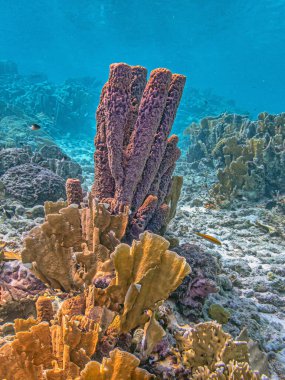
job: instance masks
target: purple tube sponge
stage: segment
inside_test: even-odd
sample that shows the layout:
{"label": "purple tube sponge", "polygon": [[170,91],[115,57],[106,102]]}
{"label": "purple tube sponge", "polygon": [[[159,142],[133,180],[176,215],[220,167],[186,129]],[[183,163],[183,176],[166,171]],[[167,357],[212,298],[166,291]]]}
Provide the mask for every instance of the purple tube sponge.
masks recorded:
{"label": "purple tube sponge", "polygon": [[185,83],[186,79],[183,75],[174,74],[172,77],[168,93],[165,109],[159,126],[147,161],[143,173],[142,177],[135,194],[132,207],[136,211],[147,195],[152,183],[154,180],[164,156],[167,145],[167,141],[172,125],[174,121]]}
{"label": "purple tube sponge", "polygon": [[133,196],[137,185],[141,178],[153,142],[165,108],[171,76],[171,71],[164,69],[157,69],[152,71],[151,75],[143,94],[139,109],[138,117],[126,151],[126,162],[124,188],[121,201],[125,204],[131,205]]}
{"label": "purple tube sponge", "polygon": [[131,236],[132,236],[136,238],[140,235],[139,234],[143,232],[148,224],[157,208],[158,198],[155,196],[149,195],[144,202],[137,212],[135,218],[132,220],[131,225]]}
{"label": "purple tube sponge", "polygon": [[112,64],[110,67],[110,74],[106,94],[104,98],[105,118],[106,140],[108,151],[109,165],[111,173],[115,181],[115,191],[120,194],[122,190],[124,176],[123,157],[123,147],[126,121],[127,123],[130,108],[131,94],[131,90],[130,86],[131,82],[131,67],[125,64]]}
{"label": "purple tube sponge", "polygon": [[106,137],[105,112],[104,101],[108,87],[108,83],[106,83],[102,90],[99,105],[97,109],[96,116],[97,124],[96,126],[97,130],[95,140],[95,146],[96,150],[94,154],[95,172],[95,181],[92,188],[92,192],[93,196],[102,200],[105,199],[112,198],[114,195],[115,182],[110,170],[108,155],[108,151]]}
{"label": "purple tube sponge", "polygon": [[130,138],[133,132],[136,121],[138,116],[138,112],[140,103],[147,81],[147,71],[144,67],[140,66],[135,66],[131,68],[131,74],[132,78],[130,88],[131,86],[131,100],[129,113],[127,122],[125,127],[124,142],[124,148],[129,144]]}
{"label": "purple tube sponge", "polygon": [[170,132],[182,94],[185,82],[185,77],[178,74],[172,74],[169,70],[161,68],[152,71],[147,83],[146,78],[146,69],[140,66],[129,66],[123,63],[111,65],[109,79],[103,88],[96,115],[97,119],[97,132],[95,140],[96,151],[94,156],[95,162],[95,182],[92,189],[92,195],[101,201],[109,203],[111,213],[115,214],[123,210],[127,206],[131,208],[128,232],[135,237],[149,225],[158,226],[159,221],[164,220],[168,210],[165,199],[169,191],[176,160],[180,157],[180,151],[177,146],[178,136],[169,136]]}

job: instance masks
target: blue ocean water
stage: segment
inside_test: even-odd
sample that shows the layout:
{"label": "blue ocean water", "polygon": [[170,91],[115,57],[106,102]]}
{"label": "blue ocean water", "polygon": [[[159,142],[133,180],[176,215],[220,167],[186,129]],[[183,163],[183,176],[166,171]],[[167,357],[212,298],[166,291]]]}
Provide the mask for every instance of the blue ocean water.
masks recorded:
{"label": "blue ocean water", "polygon": [[193,87],[210,92],[234,101],[237,106],[255,116],[262,111],[274,113],[284,111],[285,65],[285,0],[279,0],[132,0],[28,0],[0,0],[0,51],[1,59],[9,59],[16,62],[21,73],[45,72],[51,80],[61,81],[70,77],[93,76],[102,82],[106,81],[110,63],[122,61],[131,64],[141,64],[150,70],[156,67],[166,67],[175,72],[183,73],[188,77],[186,91]]}

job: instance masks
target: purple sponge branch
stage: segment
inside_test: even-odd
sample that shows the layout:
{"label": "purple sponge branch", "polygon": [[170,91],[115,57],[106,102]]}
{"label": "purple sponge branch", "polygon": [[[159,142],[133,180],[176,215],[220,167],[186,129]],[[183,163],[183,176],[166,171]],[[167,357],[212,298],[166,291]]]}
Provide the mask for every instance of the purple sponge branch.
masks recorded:
{"label": "purple sponge branch", "polygon": [[122,63],[117,64],[112,64],[110,67],[110,73],[106,95],[104,98],[106,131],[106,140],[107,144],[110,170],[115,182],[115,191],[119,193],[121,192],[124,178],[123,161],[123,145],[124,141],[125,127],[129,113],[130,108],[131,94],[130,88],[131,80],[131,67]]}
{"label": "purple sponge branch", "polygon": [[136,217],[132,220],[131,225],[130,233],[131,237],[136,238],[146,229],[147,224],[148,224],[157,208],[158,200],[159,199],[155,196],[149,195],[144,202],[140,207],[136,213]]}
{"label": "purple sponge branch", "polygon": [[140,66],[135,66],[131,68],[131,100],[129,113],[128,118],[125,129],[124,142],[124,147],[126,147],[129,143],[132,132],[133,132],[136,120],[137,120],[139,107],[143,92],[145,88],[147,80],[147,71],[144,67]]}
{"label": "purple sponge branch", "polygon": [[171,76],[171,72],[166,69],[157,69],[152,71],[150,77],[143,94],[139,109],[138,117],[128,146],[126,150],[126,160],[125,177],[123,193],[121,199],[118,199],[119,203],[127,205],[131,205],[135,189],[141,178],[155,135],[160,123],[166,103]]}
{"label": "purple sponge branch", "polygon": [[132,205],[132,209],[135,211],[139,208],[147,195],[151,185],[159,168],[164,155],[167,144],[167,139],[174,121],[182,94],[186,79],[186,77],[175,73],[172,77],[168,93],[166,104],[160,125],[158,128],[153,145],[152,145],[150,153],[143,172],[142,178],[137,188]]}
{"label": "purple sponge branch", "polygon": [[166,224],[169,212],[169,207],[167,204],[163,203],[161,206],[160,205],[156,211],[155,209],[155,212],[152,218],[148,224],[146,228],[146,229],[158,234],[162,232],[161,230]]}
{"label": "purple sponge branch", "polygon": [[167,144],[164,156],[154,179],[153,182],[150,187],[149,194],[156,195],[158,195],[161,180],[163,176],[168,170],[168,169],[174,165],[176,161],[179,157],[181,153],[178,147],[177,146],[178,141],[178,137],[179,136],[173,135],[167,140]]}
{"label": "purple sponge branch", "polygon": [[83,193],[80,181],[81,180],[77,179],[68,178],[66,182],[66,193],[68,205],[75,204],[77,204],[79,207],[83,201]]}
{"label": "purple sponge branch", "polygon": [[114,186],[115,188],[114,179],[111,173],[109,165],[108,151],[106,139],[105,111],[104,105],[104,101],[107,91],[108,83],[106,83],[103,88],[101,93],[100,100],[97,110],[96,115],[97,124],[96,127],[97,128],[95,140],[95,144],[96,150],[94,154],[95,170],[95,181],[92,188],[92,195],[97,198],[101,199],[112,198],[114,195]]}

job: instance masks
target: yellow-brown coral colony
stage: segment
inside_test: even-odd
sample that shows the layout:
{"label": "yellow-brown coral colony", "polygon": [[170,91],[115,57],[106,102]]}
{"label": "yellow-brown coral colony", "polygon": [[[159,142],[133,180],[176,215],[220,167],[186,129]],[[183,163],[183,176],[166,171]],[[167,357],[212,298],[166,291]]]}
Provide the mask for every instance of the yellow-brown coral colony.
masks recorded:
{"label": "yellow-brown coral colony", "polygon": [[57,297],[40,296],[36,303],[37,315],[26,320],[16,318],[13,329],[15,336],[6,336],[6,342],[0,349],[0,377],[7,380],[38,379],[149,379],[157,377],[145,369],[139,368],[140,359],[144,362],[167,333],[172,332],[175,343],[170,346],[168,355],[163,359],[155,354],[154,367],[162,367],[175,359],[180,371],[184,372],[183,378],[194,379],[221,378],[226,379],[237,378],[260,379],[249,369],[247,342],[235,342],[230,335],[223,332],[220,325],[214,322],[202,323],[195,326],[179,326],[171,312],[162,311],[161,305],[180,284],[191,269],[184,259],[174,252],[168,250],[169,242],[162,237],[145,231],[131,246],[121,242],[127,225],[128,212],[112,216],[104,205],[93,201],[89,208],[81,209],[71,206],[58,210],[57,204],[49,204],[48,209],[56,213],[48,213],[44,225],[31,231],[25,242],[25,247],[22,253],[24,262],[32,262],[36,274],[53,288],[67,291],[84,289],[83,293],[64,299],[60,293]]}

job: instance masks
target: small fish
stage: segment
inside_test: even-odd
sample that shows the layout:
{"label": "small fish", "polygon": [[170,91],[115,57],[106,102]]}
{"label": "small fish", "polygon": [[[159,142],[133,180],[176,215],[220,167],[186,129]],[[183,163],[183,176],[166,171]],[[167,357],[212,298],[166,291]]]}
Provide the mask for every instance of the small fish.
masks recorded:
{"label": "small fish", "polygon": [[8,243],[3,241],[0,241],[0,249],[2,249],[6,247]]}
{"label": "small fish", "polygon": [[32,124],[30,127],[31,130],[35,131],[41,129],[41,126],[37,124]]}
{"label": "small fish", "polygon": [[215,204],[211,203],[205,203],[204,206],[204,208],[211,209],[217,209],[217,206]]}
{"label": "small fish", "polygon": [[5,251],[4,250],[3,255],[4,260],[21,260],[21,256],[20,253],[12,251]]}
{"label": "small fish", "polygon": [[209,241],[214,244],[218,245],[222,245],[221,241],[220,241],[216,238],[212,236],[198,232],[194,232],[197,236],[201,237]]}

